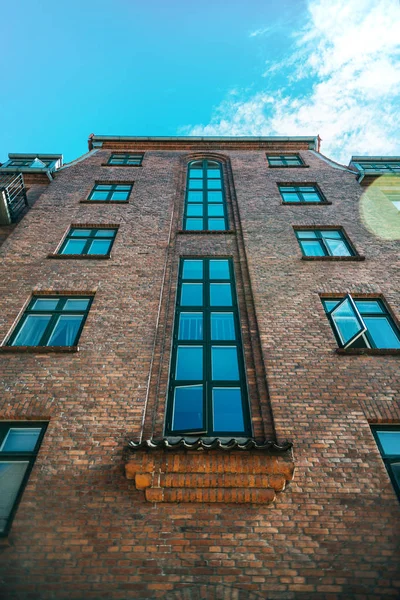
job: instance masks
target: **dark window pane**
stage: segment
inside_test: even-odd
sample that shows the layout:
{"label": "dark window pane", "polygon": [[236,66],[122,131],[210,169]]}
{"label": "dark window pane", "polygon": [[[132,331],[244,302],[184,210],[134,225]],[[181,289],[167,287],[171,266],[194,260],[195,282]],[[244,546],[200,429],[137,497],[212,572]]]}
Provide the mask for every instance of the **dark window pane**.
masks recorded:
{"label": "dark window pane", "polygon": [[398,463],[391,463],[390,466],[390,470],[398,486],[400,487],[400,462],[396,462]]}
{"label": "dark window pane", "polygon": [[8,518],[12,510],[29,463],[28,461],[8,462],[2,461],[0,464],[0,480],[1,484],[0,505],[0,532],[4,531],[7,523]]}
{"label": "dark window pane", "polygon": [[88,308],[89,300],[87,299],[68,299],[65,304],[63,310],[66,311],[84,311]]}
{"label": "dark window pane", "polygon": [[177,351],[176,376],[176,380],[186,381],[187,380],[201,380],[203,377],[203,348],[200,346],[178,346]]}
{"label": "dark window pane", "polygon": [[212,346],[212,380],[238,380],[239,376],[237,352],[237,348],[235,346],[231,347],[225,346]]}
{"label": "dark window pane", "polygon": [[220,216],[224,217],[224,212],[223,205],[215,205],[209,204],[208,207],[208,215],[213,217]]}
{"label": "dark window pane", "polygon": [[201,204],[189,204],[187,208],[187,215],[190,216],[203,216],[203,205]]}
{"label": "dark window pane", "polygon": [[229,260],[210,260],[210,279],[230,279],[229,266]]}
{"label": "dark window pane", "polygon": [[235,333],[234,320],[233,313],[211,313],[211,339],[224,341],[231,340],[235,340]]}
{"label": "dark window pane", "polygon": [[365,316],[363,317],[369,333],[373,340],[377,348],[400,348],[400,341],[389,321],[384,317],[369,317]]}
{"label": "dark window pane", "polygon": [[42,336],[51,318],[51,315],[28,315],[25,320],[21,328],[12,345],[15,346],[38,346]]}
{"label": "dark window pane", "polygon": [[390,430],[382,431],[384,430],[376,430],[379,439],[383,449],[385,455],[400,455],[400,431]]}
{"label": "dark window pane", "polygon": [[208,191],[207,194],[207,199],[209,203],[222,203],[223,201],[223,196],[221,191]]}
{"label": "dark window pane", "polygon": [[73,239],[69,240],[68,240],[64,247],[62,251],[62,254],[70,254],[74,255],[75,254],[77,255],[82,254],[84,248],[86,243],[86,239],[81,239],[83,240],[78,239],[72,240]]}
{"label": "dark window pane", "polygon": [[59,317],[47,344],[49,346],[73,346],[75,343],[76,337],[82,322],[83,316],[77,315],[63,315]]}
{"label": "dark window pane", "polygon": [[325,254],[321,245],[318,241],[300,241],[301,246],[305,255],[308,256],[325,256]]}
{"label": "dark window pane", "polygon": [[220,219],[212,218],[208,220],[208,230],[212,231],[221,230],[225,230],[226,228],[224,219]]}
{"label": "dark window pane", "polygon": [[10,428],[6,436],[0,449],[0,452],[33,452],[35,448],[38,439],[41,432],[41,428],[17,428]]}
{"label": "dark window pane", "polygon": [[217,431],[221,431],[244,432],[244,427],[243,410],[242,405],[241,392],[240,388],[213,388],[213,417],[214,429]]}
{"label": "dark window pane", "polygon": [[203,279],[203,260],[195,260],[185,259],[183,265],[183,276],[182,274],[183,279]]}
{"label": "dark window pane", "polygon": [[203,340],[203,313],[180,313],[179,327],[178,338],[181,340]]}
{"label": "dark window pane", "polygon": [[111,244],[111,240],[94,240],[91,244],[89,250],[88,249],[88,254],[93,255],[107,255],[109,251]]}
{"label": "dark window pane", "polygon": [[203,219],[187,218],[186,221],[186,230],[190,231],[203,230]]}
{"label": "dark window pane", "polygon": [[193,283],[182,283],[181,302],[181,306],[203,306],[203,286],[201,283],[197,284]]}
{"label": "dark window pane", "polygon": [[191,202],[196,203],[201,203],[203,200],[203,192],[193,191],[189,191],[188,194],[188,202],[191,203]]}
{"label": "dark window pane", "polygon": [[232,300],[231,287],[229,283],[225,284],[221,283],[210,283],[210,306],[232,306]]}
{"label": "dark window pane", "polygon": [[172,423],[172,429],[177,431],[184,430],[202,430],[203,426],[203,388],[202,384],[197,386],[184,386],[175,388]]}

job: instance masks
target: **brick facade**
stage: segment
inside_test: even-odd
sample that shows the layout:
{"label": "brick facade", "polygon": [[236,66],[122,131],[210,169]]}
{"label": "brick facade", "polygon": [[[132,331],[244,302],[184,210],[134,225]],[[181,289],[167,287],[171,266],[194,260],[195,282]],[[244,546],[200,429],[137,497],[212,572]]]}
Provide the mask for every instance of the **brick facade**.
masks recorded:
{"label": "brick facade", "polygon": [[[359,209],[363,191],[352,172],[324,159],[304,141],[232,142],[106,140],[84,159],[56,171],[53,181],[39,190],[38,199],[2,245],[0,336],[4,341],[34,292],[88,293],[95,296],[76,352],[45,353],[0,349],[1,373],[0,420],[49,420],[48,428],[8,537],[0,540],[0,592],[6,600],[95,599],[223,599],[314,600],[398,598],[400,593],[399,505],[370,429],[370,423],[400,423],[400,356],[340,353],[320,298],[337,295],[383,296],[396,319],[400,318],[398,241],[381,239],[366,224]],[[176,450],[129,450],[128,441],[162,439],[179,260],[181,256],[230,256],[234,262],[255,441],[272,440],[284,449],[269,452],[213,450],[196,451]],[[181,232],[187,161],[209,156],[222,162],[231,228],[227,233]],[[71,224],[120,225],[109,260],[50,260]],[[293,228],[297,226],[341,226],[363,260],[303,261]],[[316,182],[330,204],[308,206],[283,204],[276,183]],[[83,204],[95,181],[135,182],[128,204]],[[299,152],[308,168],[272,169],[267,166],[265,152]],[[104,167],[112,151],[145,152],[142,167]]]}

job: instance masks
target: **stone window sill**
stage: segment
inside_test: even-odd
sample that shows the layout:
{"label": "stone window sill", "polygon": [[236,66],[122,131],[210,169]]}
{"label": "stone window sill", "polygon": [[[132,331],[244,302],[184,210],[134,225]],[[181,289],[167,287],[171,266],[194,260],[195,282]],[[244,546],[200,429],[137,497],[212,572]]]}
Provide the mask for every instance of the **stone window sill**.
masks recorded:
{"label": "stone window sill", "polygon": [[341,261],[363,261],[365,260],[365,256],[361,255],[356,255],[354,256],[302,256],[302,260],[309,261],[334,261],[332,262]]}
{"label": "stone window sill", "polygon": [[194,235],[201,234],[234,234],[237,232],[234,230],[178,230],[177,233],[180,234],[191,234],[189,235],[196,234]]}
{"label": "stone window sill", "polygon": [[51,253],[47,255],[47,258],[56,259],[76,259],[80,260],[84,259],[93,260],[102,260],[109,259],[112,257],[109,255],[101,255],[79,254],[61,254]]}
{"label": "stone window sill", "polygon": [[0,346],[0,353],[14,353],[18,354],[23,353],[41,354],[64,353],[74,353],[79,351],[79,346]]}
{"label": "stone window sill", "polygon": [[369,348],[349,348],[345,349],[341,348],[337,348],[335,353],[342,355],[372,355],[383,356],[387,355],[400,356],[400,349],[394,349],[396,348],[391,349]]}

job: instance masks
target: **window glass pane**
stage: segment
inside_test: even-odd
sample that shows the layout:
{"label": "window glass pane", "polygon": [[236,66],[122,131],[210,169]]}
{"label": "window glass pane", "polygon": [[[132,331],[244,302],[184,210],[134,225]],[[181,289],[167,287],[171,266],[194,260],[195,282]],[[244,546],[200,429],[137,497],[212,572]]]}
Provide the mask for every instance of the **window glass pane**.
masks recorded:
{"label": "window glass pane", "polygon": [[208,230],[212,231],[221,230],[225,230],[226,228],[224,219],[219,219],[211,218],[213,219],[208,219]]}
{"label": "window glass pane", "polygon": [[348,297],[340,303],[340,304],[331,314],[333,321],[336,325],[338,333],[343,345],[347,344],[356,334],[362,331],[363,327],[358,320],[353,307]]}
{"label": "window glass pane", "polygon": [[400,341],[389,321],[384,317],[370,317],[364,316],[364,320],[370,334],[377,348],[400,348]]}
{"label": "window glass pane", "polygon": [[83,311],[87,309],[89,303],[89,299],[68,299],[65,304],[63,310],[66,311]]}
{"label": "window glass pane", "polygon": [[78,240],[79,239],[71,240],[73,239],[69,240],[68,240],[63,249],[61,253],[62,254],[75,254],[77,255],[82,254],[84,248],[86,243],[86,239],[82,239]]}
{"label": "window glass pane", "polygon": [[282,195],[284,201],[287,202],[299,202],[300,200],[297,194],[298,193],[295,193],[283,192]]}
{"label": "window glass pane", "polygon": [[106,190],[110,191],[112,186],[110,185],[112,184],[96,184],[94,190]]}
{"label": "window glass pane", "polygon": [[41,428],[10,428],[1,446],[0,451],[7,452],[33,452],[37,441],[41,432]]}
{"label": "window glass pane", "polygon": [[187,215],[190,216],[203,216],[203,205],[201,204],[189,204],[187,208]]}
{"label": "window glass pane", "polygon": [[376,431],[384,452],[387,455],[400,455],[400,431],[390,430],[376,430]]}
{"label": "window glass pane", "polygon": [[303,193],[303,198],[305,202],[320,202],[321,200],[321,199],[318,194],[314,193]]}
{"label": "window glass pane", "polygon": [[213,417],[214,429],[217,431],[221,431],[244,432],[244,427],[243,410],[242,405],[241,392],[240,388],[213,388]]}
{"label": "window glass pane", "polygon": [[196,189],[202,189],[203,185],[203,181],[202,180],[194,179],[190,179],[189,182],[189,187],[191,190]]}
{"label": "window glass pane", "polygon": [[111,244],[111,240],[94,240],[91,244],[89,249],[88,252],[89,255],[107,255],[109,251]]}
{"label": "window glass pane", "polygon": [[49,340],[47,344],[49,346],[73,346],[75,343],[77,334],[79,330],[83,317],[79,315],[61,315],[58,319]]}
{"label": "window glass pane", "polygon": [[357,307],[361,314],[368,313],[383,313],[382,307],[381,306],[379,302],[375,300],[355,300],[355,303]]}
{"label": "window glass pane", "polygon": [[114,229],[101,229],[96,232],[95,237],[113,237],[115,236],[116,230]]}
{"label": "window glass pane", "polygon": [[91,199],[96,200],[106,200],[108,196],[108,192],[104,192],[94,191],[91,196]]}
{"label": "window glass pane", "polygon": [[194,161],[190,163],[190,168],[202,168],[202,164],[203,164],[201,160],[199,161]]}
{"label": "window glass pane", "polygon": [[350,256],[351,254],[346,244],[343,240],[339,240],[325,239],[325,242],[333,256]]}
{"label": "window glass pane", "polygon": [[322,236],[322,237],[332,239],[337,239],[341,240],[342,238],[342,237],[339,231],[331,230],[329,231],[322,231],[320,232]]}
{"label": "window glass pane", "polygon": [[219,179],[208,179],[207,185],[208,189],[212,189],[212,190],[216,189],[217,190],[221,189],[221,180]]}
{"label": "window glass pane", "polygon": [[203,348],[200,346],[178,346],[177,351],[176,374],[176,380],[201,380],[203,377]]}
{"label": "window glass pane", "polygon": [[203,306],[203,284],[187,283],[182,283],[181,302],[181,306]]}
{"label": "window glass pane", "polygon": [[315,231],[311,231],[304,230],[306,231],[296,231],[298,238],[303,239],[314,239],[317,237]]}
{"label": "window glass pane", "polygon": [[202,178],[203,176],[203,172],[201,168],[197,169],[195,168],[191,168],[189,171],[189,177],[192,178]]}
{"label": "window glass pane", "polygon": [[300,241],[301,246],[305,255],[308,256],[325,256],[325,253],[321,245],[318,241]]}
{"label": "window glass pane", "polygon": [[232,306],[232,300],[231,287],[229,283],[226,284],[222,283],[210,283],[210,306]]}
{"label": "window glass pane", "polygon": [[209,204],[208,207],[208,215],[211,216],[215,217],[216,216],[224,216],[224,212],[223,205],[215,205]]}
{"label": "window glass pane", "polygon": [[115,201],[123,201],[128,199],[129,193],[130,192],[122,191],[114,191],[112,194],[111,199]]}
{"label": "window glass pane", "polygon": [[16,462],[0,462],[0,531],[4,531],[7,523],[7,520],[12,510],[25,474],[29,463],[26,461],[20,461]]}
{"label": "window glass pane", "polygon": [[186,220],[186,230],[199,231],[203,230],[203,221],[202,219],[188,218]]}
{"label": "window glass pane", "polygon": [[221,173],[219,168],[216,168],[212,169],[208,168],[207,171],[207,177],[210,178],[219,178],[221,177]]}
{"label": "window glass pane", "polygon": [[179,326],[178,339],[183,340],[203,340],[203,313],[181,313],[179,320]]}
{"label": "window glass pane", "polygon": [[15,346],[35,346],[39,345],[42,336],[51,318],[51,315],[28,315],[25,320],[21,328],[12,345]]}
{"label": "window glass pane", "polygon": [[172,430],[202,430],[203,426],[203,388],[202,384],[197,386],[184,386],[175,388],[173,411],[172,426]]}
{"label": "window glass pane", "polygon": [[69,234],[70,236],[75,237],[85,237],[90,236],[92,230],[88,229],[73,229]]}
{"label": "window glass pane", "polygon": [[221,191],[208,191],[207,194],[207,201],[210,203],[222,203],[223,201],[223,196]]}
{"label": "window glass pane", "polygon": [[195,260],[185,259],[183,265],[183,276],[182,274],[183,279],[203,279],[203,260]]}
{"label": "window glass pane", "polygon": [[223,341],[228,340],[233,340],[236,338],[235,333],[234,320],[233,313],[211,313],[211,340],[219,340]]}
{"label": "window glass pane", "polygon": [[237,353],[237,349],[235,346],[231,347],[225,346],[212,346],[212,380],[239,380],[239,375]]}
{"label": "window glass pane", "polygon": [[203,201],[203,192],[193,191],[189,191],[188,194],[187,198],[189,203],[191,202],[200,203]]}
{"label": "window glass pane", "polygon": [[54,299],[47,299],[39,298],[32,304],[32,309],[37,310],[49,310],[47,311],[55,310],[59,301],[59,299],[58,298]]}
{"label": "window glass pane", "polygon": [[341,301],[341,299],[336,299],[338,300],[323,300],[323,303],[325,307],[328,312],[332,311]]}
{"label": "window glass pane", "polygon": [[301,192],[313,192],[317,193],[317,190],[312,186],[308,187],[304,187],[302,186],[298,188]]}
{"label": "window glass pane", "polygon": [[210,260],[210,279],[230,279],[229,266],[229,260]]}
{"label": "window glass pane", "polygon": [[390,466],[390,470],[398,486],[400,487],[400,462],[396,463],[391,463]]}

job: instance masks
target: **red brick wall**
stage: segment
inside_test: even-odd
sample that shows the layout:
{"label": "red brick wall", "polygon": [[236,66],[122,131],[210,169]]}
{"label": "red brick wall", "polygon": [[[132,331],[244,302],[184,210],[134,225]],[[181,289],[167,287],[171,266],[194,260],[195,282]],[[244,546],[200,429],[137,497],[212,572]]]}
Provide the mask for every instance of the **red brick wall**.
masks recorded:
{"label": "red brick wall", "polygon": [[[141,168],[103,168],[110,150],[99,151],[59,173],[2,247],[0,335],[3,340],[33,290],[94,290],[95,298],[79,343],[78,354],[0,354],[2,376],[0,419],[51,419],[42,446],[6,543],[0,545],[1,590],[6,599],[121,598],[251,598],[276,599],[395,598],[399,596],[398,547],[399,506],[367,422],[399,422],[399,356],[345,356],[337,354],[335,338],[323,310],[319,293],[382,293],[398,318],[400,314],[397,243],[380,240],[368,231],[359,218],[359,199],[362,191],[353,174],[334,168],[309,151],[300,151],[309,169],[267,169],[264,151],[223,149],[225,175],[231,182],[231,216],[239,231],[234,235],[175,235],[183,200],[185,151],[159,149],[147,151]],[[161,432],[163,387],[168,369],[170,312],[173,305],[176,267],[179,254],[231,254],[243,271],[239,282],[247,364],[253,359],[258,366],[248,377],[253,386],[252,406],[261,405],[256,380],[265,368],[278,441],[293,440],[296,467],[295,479],[273,505],[149,503],[124,475],[126,441],[139,438],[144,420],[146,436]],[[367,257],[364,262],[303,262],[292,225],[342,225],[359,252]],[[52,260],[45,257],[54,251],[71,223],[120,223],[110,261]],[[291,181],[317,181],[332,206],[282,206],[276,181]],[[96,180],[131,180],[135,181],[129,205],[80,204]],[[268,403],[264,396],[267,436],[272,434]],[[260,338],[258,355],[257,322]]]}

